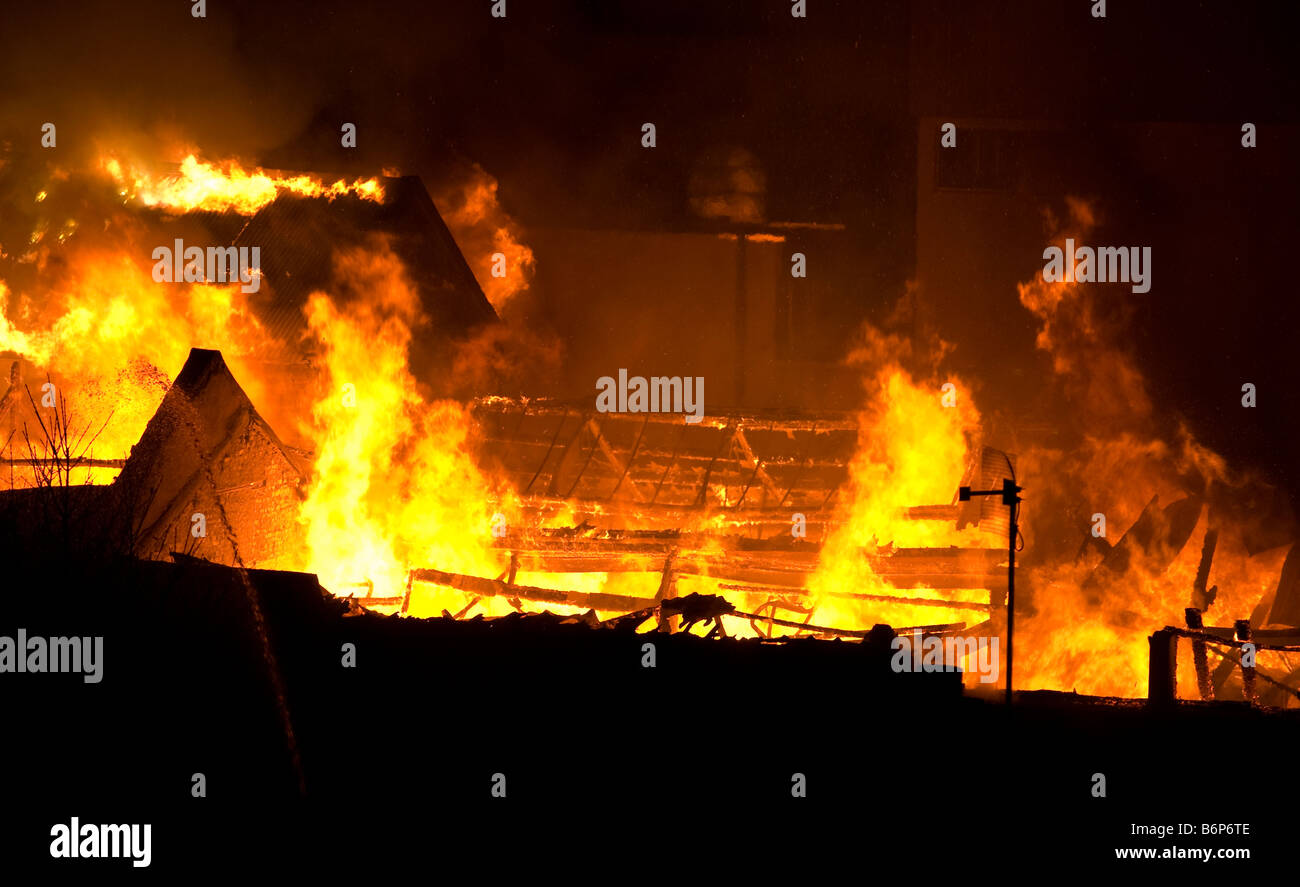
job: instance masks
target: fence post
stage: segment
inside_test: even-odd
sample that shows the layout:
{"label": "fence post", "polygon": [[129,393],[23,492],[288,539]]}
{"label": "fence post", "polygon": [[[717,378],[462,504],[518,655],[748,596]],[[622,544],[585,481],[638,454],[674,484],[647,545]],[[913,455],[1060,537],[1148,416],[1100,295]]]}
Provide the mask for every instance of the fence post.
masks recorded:
{"label": "fence post", "polygon": [[[1253,704],[1255,700],[1256,670],[1254,666],[1246,666],[1243,661],[1242,670],[1243,696],[1248,703]],[[1236,640],[1244,643],[1251,641],[1252,631],[1249,619],[1234,621],[1234,633]],[[1237,656],[1241,657],[1242,652],[1239,648]]]}
{"label": "fence post", "polygon": [[1149,636],[1149,648],[1148,705],[1153,706],[1171,706],[1175,701],[1177,633],[1171,628],[1164,628]]}

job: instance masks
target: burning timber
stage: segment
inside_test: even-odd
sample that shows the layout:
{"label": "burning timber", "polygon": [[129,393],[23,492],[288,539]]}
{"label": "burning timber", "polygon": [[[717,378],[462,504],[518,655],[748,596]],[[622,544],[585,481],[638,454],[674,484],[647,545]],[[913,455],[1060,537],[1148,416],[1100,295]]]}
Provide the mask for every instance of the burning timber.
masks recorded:
{"label": "burning timber", "polygon": [[[621,486],[636,510],[662,506],[661,519],[679,519],[711,509],[723,514],[722,526],[734,528],[779,506],[782,515],[805,508],[814,537],[839,488],[854,426],[836,417],[790,419],[735,417],[690,427],[662,425],[678,439],[672,454],[657,453],[643,427],[644,446],[633,445],[631,457],[620,457],[616,447],[629,422],[620,416],[576,416],[568,411],[531,405],[512,423],[515,435],[501,448],[494,428],[503,403],[488,401],[479,417],[485,424],[483,462],[493,467],[529,456],[537,447],[524,436],[526,418],[551,442],[523,488],[526,508],[537,515],[547,510],[554,490],[568,503],[593,502],[593,515],[606,503],[605,520],[627,513],[615,495]],[[217,352],[194,349],[111,489],[95,491],[131,520],[136,554],[161,559],[177,549],[232,566],[273,566],[301,543],[293,512],[309,473],[308,454],[285,445],[253,406]],[[521,529],[491,543],[511,560],[511,571],[585,573],[621,571],[658,572],[671,560],[669,574],[701,576],[800,593],[817,564],[818,544],[789,536],[762,538],[712,531],[598,529],[587,526]],[[1004,554],[998,549],[885,549],[863,553],[873,570],[899,588],[982,589],[995,594],[1005,583]],[[738,495],[726,493],[715,503],[710,491],[746,473],[736,460],[751,465]],[[809,455],[800,465],[797,452],[775,453],[772,444],[793,434]],[[615,468],[621,473],[605,496],[592,497],[590,484],[602,483]],[[654,487],[640,479],[647,471],[661,474]],[[637,419],[644,427],[659,417]]]}
{"label": "burning timber", "polygon": [[[663,626],[672,630],[680,620],[662,615],[665,602],[679,597],[678,579],[692,577],[718,582],[718,591],[760,596],[752,611],[737,607],[726,615],[771,637],[776,626],[815,636],[863,638],[867,630],[813,622],[806,585],[818,566],[818,542],[787,536],[760,538],[735,532],[751,510],[827,507],[842,480],[844,453],[852,426],[835,417],[765,418],[738,416],[690,427],[691,440],[680,431],[666,470],[661,471],[653,446],[636,444],[624,459],[616,451],[622,418],[591,415],[569,424],[570,413],[531,405],[525,414],[540,417],[552,439],[532,479],[547,475],[544,489],[559,491],[562,475],[582,460],[563,498],[582,507],[580,484],[616,467],[621,473],[605,501],[615,501],[606,518],[619,515],[614,494],[622,487],[636,507],[664,503],[664,517],[713,511],[739,518],[716,529],[680,530],[598,529],[586,523],[569,528],[523,527],[488,543],[509,565],[500,576],[474,576],[448,571],[438,564],[413,564],[403,593],[375,593],[374,583],[360,575],[350,586],[366,590],[357,602],[376,610],[408,612],[415,585],[435,585],[465,593],[465,602],[454,615],[465,617],[483,598],[500,597],[522,610],[521,601],[602,612],[605,618],[655,609]],[[143,558],[194,557],[239,568],[278,567],[304,547],[296,512],[310,473],[310,456],[285,444],[251,403],[218,352],[194,349],[112,486],[10,494],[9,506],[20,510],[57,501],[78,526],[112,528],[102,547]],[[999,549],[896,549],[892,545],[862,551],[862,559],[899,594],[833,592],[846,600],[909,602],[988,615],[1001,604],[1005,554]],[[515,581],[519,573],[658,573],[657,591],[651,596],[548,588]],[[520,435],[523,415],[513,423],[518,447],[494,450],[489,426],[483,461],[491,466],[532,451]],[[773,444],[792,435],[815,456],[803,465],[772,451]],[[714,501],[711,491],[742,472],[736,461],[750,467],[741,493]],[[699,470],[696,449],[701,442],[712,453],[698,480],[685,481]],[[490,425],[506,402],[486,400],[482,420]],[[908,593],[912,588],[963,591],[936,599]],[[550,496],[525,500],[525,510],[540,516]],[[960,629],[967,624],[935,620],[924,627],[936,631]],[[640,477],[650,470],[660,473],[654,493]],[[697,487],[686,501],[679,494],[686,482]],[[591,456],[599,449],[606,464],[603,469]],[[777,483],[789,483],[781,497],[774,496]],[[819,503],[803,502],[812,488]],[[648,439],[646,418],[639,439]],[[805,479],[789,481],[791,470]]]}
{"label": "burning timber", "polygon": [[[477,544],[499,564],[495,571],[468,571],[432,560],[407,564],[405,586],[383,587],[364,574],[331,588],[355,615],[434,615],[463,626],[504,611],[533,621],[536,609],[557,610],[556,624],[665,638],[698,630],[711,643],[751,642],[779,647],[802,640],[872,646],[881,638],[919,632],[923,640],[975,636],[1007,640],[1009,555],[1007,547],[903,547],[877,540],[846,551],[875,581],[870,585],[815,586],[825,547],[835,530],[857,433],[845,417],[780,414],[712,415],[697,425],[658,415],[614,415],[545,402],[485,398],[474,405],[476,459],[485,471],[509,478],[519,494],[518,522],[481,536]],[[80,550],[84,556],[223,565],[240,571],[286,568],[304,548],[299,512],[313,455],[286,445],[252,404],[218,352],[194,349],[111,486],[23,489],[0,495],[0,519],[11,525],[10,540],[36,551]],[[1201,699],[1236,698],[1273,707],[1300,697],[1300,671],[1284,665],[1300,640],[1285,625],[1300,596],[1296,557],[1288,558],[1278,585],[1246,618],[1227,628],[1211,626],[1203,614],[1216,602],[1217,589],[1208,585],[1218,534],[1207,533],[1195,579],[1189,579],[1187,629],[1168,628],[1151,646],[1150,698],[1168,702],[1178,637],[1190,643]],[[1107,546],[1081,588],[1094,597],[1125,583],[1134,560],[1164,570],[1187,543],[1204,506],[1200,498],[1188,497],[1162,507],[1154,497],[1120,541]],[[951,504],[919,504],[903,510],[904,519],[980,528],[991,541],[1010,529],[1003,508],[954,496]],[[977,450],[960,484],[995,488],[1014,470],[1013,457],[987,447]],[[881,606],[908,607],[912,616],[883,626],[818,617],[842,605],[870,611]],[[1246,642],[1283,661],[1243,665],[1239,654]],[[453,595],[441,607],[428,608],[430,589]],[[790,514],[798,514],[806,533],[791,533]],[[1136,613],[1109,614],[1138,625]]]}

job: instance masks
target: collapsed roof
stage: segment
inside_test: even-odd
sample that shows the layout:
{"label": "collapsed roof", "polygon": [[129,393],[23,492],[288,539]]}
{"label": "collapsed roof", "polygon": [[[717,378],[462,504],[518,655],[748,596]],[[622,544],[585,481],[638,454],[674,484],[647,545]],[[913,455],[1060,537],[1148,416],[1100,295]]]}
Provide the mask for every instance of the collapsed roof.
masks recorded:
{"label": "collapsed roof", "polygon": [[[591,505],[603,514],[635,515],[638,525],[660,528],[681,527],[710,512],[723,513],[729,523],[752,529],[782,527],[788,533],[792,513],[804,514],[809,540],[818,540],[846,492],[850,464],[859,444],[859,421],[851,414],[774,411],[710,416],[692,424],[675,414],[602,413],[585,406],[487,396],[474,402],[473,415],[482,431],[479,461],[489,470],[508,477],[527,502],[542,511],[567,508],[573,501]],[[977,525],[999,535],[1008,532],[1004,509],[978,502],[958,504],[955,485],[951,503],[916,503],[909,513],[911,518],[954,521],[958,526]],[[983,446],[967,468],[962,484],[998,485],[1008,473],[1014,476],[1014,456]]]}

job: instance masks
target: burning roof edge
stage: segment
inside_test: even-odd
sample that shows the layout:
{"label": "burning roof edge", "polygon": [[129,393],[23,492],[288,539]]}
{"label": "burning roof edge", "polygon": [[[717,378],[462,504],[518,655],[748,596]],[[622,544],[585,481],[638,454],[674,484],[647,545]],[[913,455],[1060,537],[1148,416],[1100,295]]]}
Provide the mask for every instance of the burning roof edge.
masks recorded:
{"label": "burning roof edge", "polygon": [[[264,330],[283,347],[296,351],[306,327],[301,311],[311,291],[329,289],[337,250],[362,244],[369,235],[383,235],[399,259],[431,320],[430,331],[455,340],[479,327],[499,321],[499,316],[485,295],[469,263],[419,175],[379,177],[385,193],[380,201],[353,195],[309,196],[284,192],[249,215],[235,210],[190,212],[179,216],[164,210],[151,211],[169,223],[187,219],[198,221],[215,241],[235,247],[258,247],[265,290],[251,300]],[[275,171],[289,175],[320,176],[296,171]]]}

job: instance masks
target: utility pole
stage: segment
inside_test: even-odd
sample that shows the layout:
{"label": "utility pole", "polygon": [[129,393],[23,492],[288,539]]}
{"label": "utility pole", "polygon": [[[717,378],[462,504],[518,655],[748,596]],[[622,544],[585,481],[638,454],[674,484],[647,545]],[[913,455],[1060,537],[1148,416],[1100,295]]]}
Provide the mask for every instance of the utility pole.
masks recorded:
{"label": "utility pole", "polygon": [[1013,479],[1004,479],[1002,489],[988,490],[974,490],[966,486],[959,487],[959,501],[966,502],[974,496],[1001,495],[1003,504],[1009,506],[1009,543],[1007,615],[1006,669],[1006,702],[1009,707],[1012,699],[1013,649],[1015,555],[1018,532],[1018,504],[1022,501],[1018,495],[1022,490]]}

